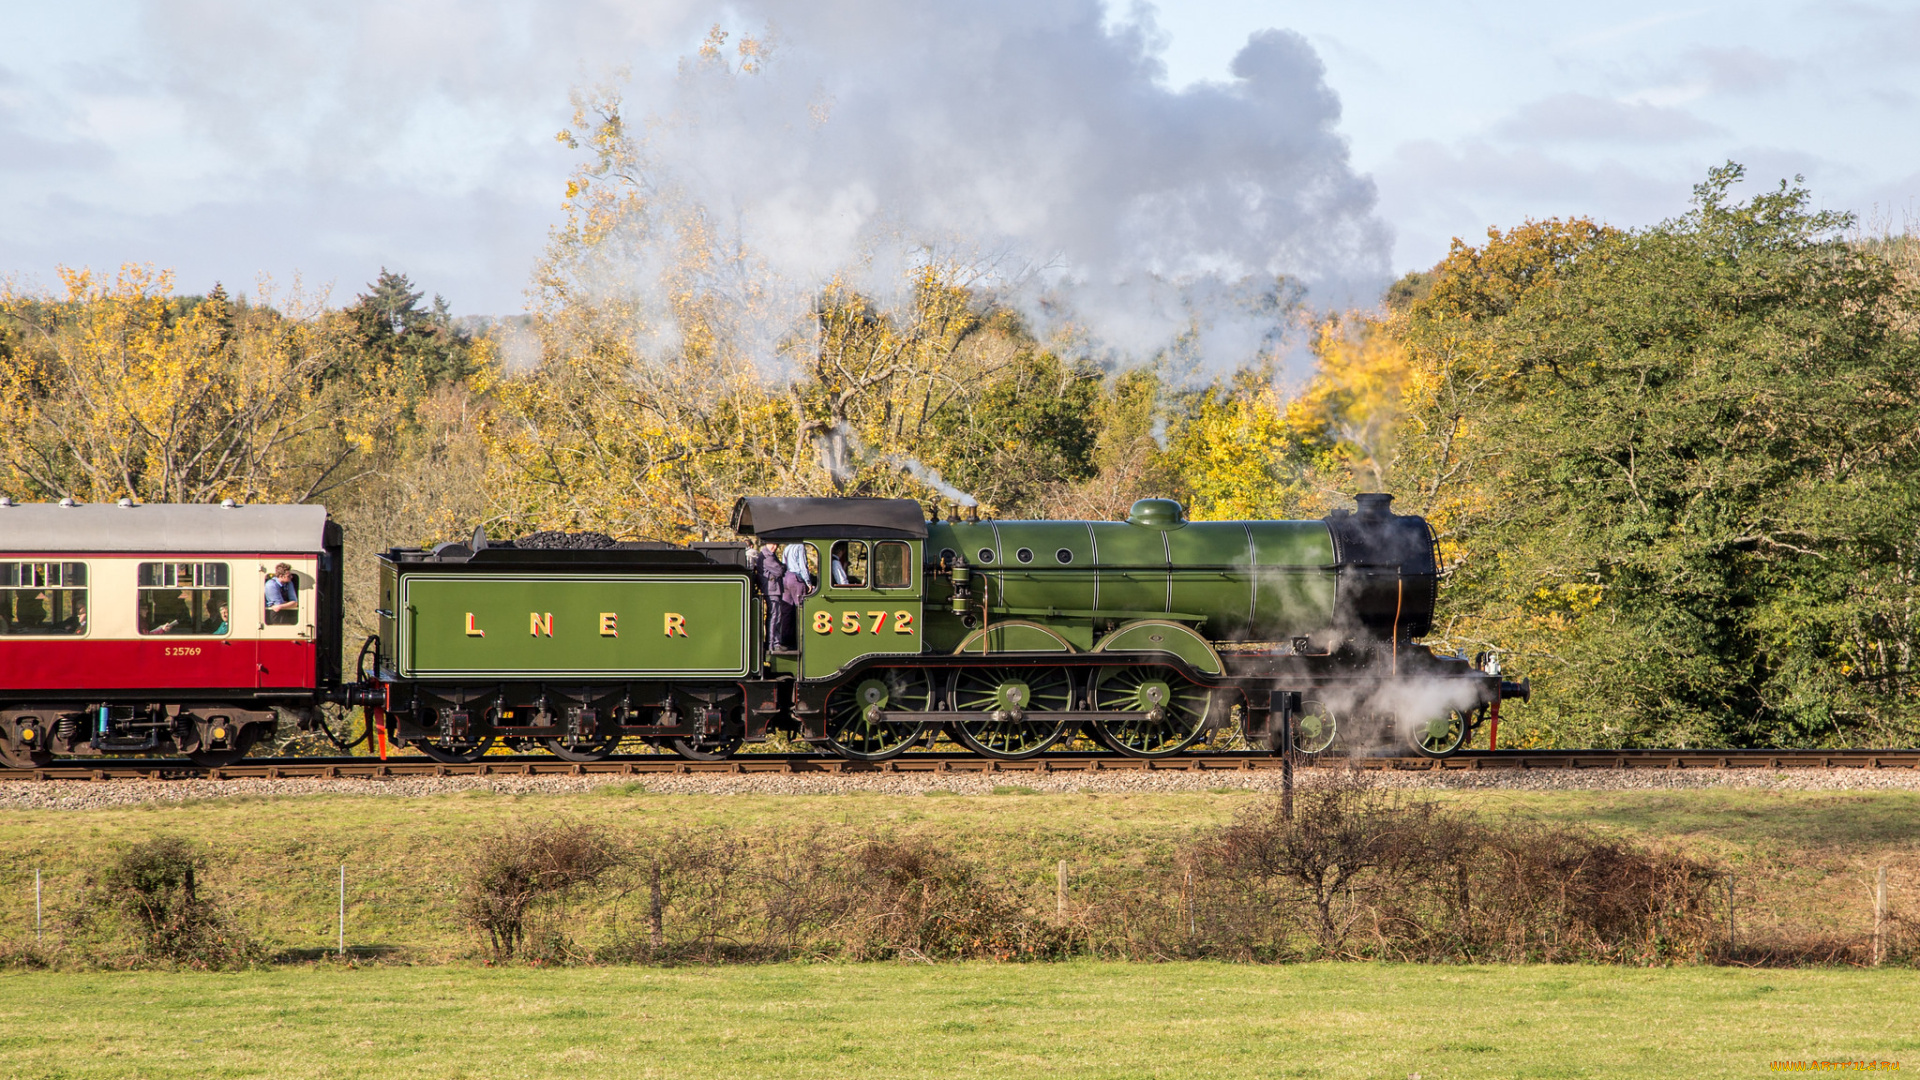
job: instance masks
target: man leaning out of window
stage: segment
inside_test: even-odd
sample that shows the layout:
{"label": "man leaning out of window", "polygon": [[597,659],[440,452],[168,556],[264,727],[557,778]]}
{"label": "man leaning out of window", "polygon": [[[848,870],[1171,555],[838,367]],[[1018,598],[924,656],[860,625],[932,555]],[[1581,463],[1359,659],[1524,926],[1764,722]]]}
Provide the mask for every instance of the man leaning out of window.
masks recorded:
{"label": "man leaning out of window", "polygon": [[292,625],[298,622],[298,600],[297,585],[292,567],[283,562],[276,565],[272,575],[265,583],[265,622],[269,625]]}

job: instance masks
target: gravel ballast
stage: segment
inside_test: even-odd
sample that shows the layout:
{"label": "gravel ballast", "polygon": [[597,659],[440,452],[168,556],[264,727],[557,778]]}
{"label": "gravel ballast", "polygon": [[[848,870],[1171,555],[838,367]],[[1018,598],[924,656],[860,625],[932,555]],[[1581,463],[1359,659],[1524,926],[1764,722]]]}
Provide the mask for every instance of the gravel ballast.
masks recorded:
{"label": "gravel ballast", "polygon": [[[638,778],[614,774],[515,777],[487,776],[348,778],[0,781],[0,810],[82,810],[236,797],[289,797],[323,795],[419,798],[477,790],[516,795],[586,795],[607,784],[636,785],[660,795],[828,795],[860,793],[912,796],[934,791],[963,795],[986,795],[1010,787],[1041,793],[1147,794],[1234,791],[1279,792],[1283,779],[1278,771],[1243,772],[1112,771],[1092,773],[894,774],[648,774]],[[1569,769],[1408,771],[1367,769],[1364,774],[1376,784],[1407,789],[1514,790],[1652,790],[1730,788],[1811,791],[1920,790],[1920,769]],[[1301,785],[1320,783],[1340,773],[1331,769],[1303,769],[1297,774]]]}

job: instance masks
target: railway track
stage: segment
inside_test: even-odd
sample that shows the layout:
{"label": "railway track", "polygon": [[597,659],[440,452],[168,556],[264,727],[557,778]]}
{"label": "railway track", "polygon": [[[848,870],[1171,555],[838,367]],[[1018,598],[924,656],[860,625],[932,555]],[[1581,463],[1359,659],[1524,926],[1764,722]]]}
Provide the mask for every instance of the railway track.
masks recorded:
{"label": "railway track", "polygon": [[[665,755],[622,756],[589,763],[567,762],[547,755],[491,756],[472,763],[444,764],[422,757],[258,758],[212,768],[174,759],[125,759],[106,762],[64,762],[34,770],[0,770],[0,782],[276,778],[371,778],[417,776],[522,776],[689,774],[896,774],[1061,773],[1107,771],[1280,771],[1285,760],[1272,754],[1206,753],[1166,759],[1143,759],[1098,753],[1062,752],[1019,761],[1000,761],[962,753],[913,753],[883,762],[861,762],[820,755],[744,754],[725,761],[701,762]],[[1592,750],[1462,751],[1449,758],[1323,756],[1296,759],[1297,767],[1427,771],[1562,769],[1920,769],[1920,750]]]}

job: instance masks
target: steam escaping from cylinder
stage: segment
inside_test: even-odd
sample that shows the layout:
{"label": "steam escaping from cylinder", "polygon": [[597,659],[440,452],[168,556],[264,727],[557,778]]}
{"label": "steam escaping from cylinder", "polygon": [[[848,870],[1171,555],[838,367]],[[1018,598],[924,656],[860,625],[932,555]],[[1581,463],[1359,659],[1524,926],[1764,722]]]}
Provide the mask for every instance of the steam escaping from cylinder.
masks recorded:
{"label": "steam escaping from cylinder", "polygon": [[1481,704],[1481,689],[1472,680],[1426,676],[1393,675],[1386,664],[1373,664],[1349,675],[1338,685],[1324,686],[1305,692],[1304,700],[1317,701],[1336,717],[1339,736],[1334,748],[1355,757],[1408,756],[1431,722],[1445,723],[1454,712],[1464,719]]}

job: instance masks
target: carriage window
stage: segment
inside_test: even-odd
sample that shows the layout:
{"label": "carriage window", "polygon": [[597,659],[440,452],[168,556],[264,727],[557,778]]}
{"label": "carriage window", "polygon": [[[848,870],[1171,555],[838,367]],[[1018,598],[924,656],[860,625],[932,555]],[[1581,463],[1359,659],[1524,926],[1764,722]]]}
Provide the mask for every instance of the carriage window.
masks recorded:
{"label": "carriage window", "polygon": [[143,563],[138,565],[138,630],[143,634],[202,635],[225,635],[230,631],[231,621],[228,565],[221,563]]}
{"label": "carriage window", "polygon": [[838,541],[830,548],[831,570],[831,584],[840,587],[864,587],[867,581],[868,569],[868,547],[863,541]]}
{"label": "carriage window", "polygon": [[910,561],[911,550],[908,544],[900,542],[884,542],[875,545],[873,556],[875,587],[886,589],[906,588],[911,586]]}
{"label": "carriage window", "polygon": [[52,562],[0,562],[0,633],[16,635],[80,635],[87,631],[87,564]]}

